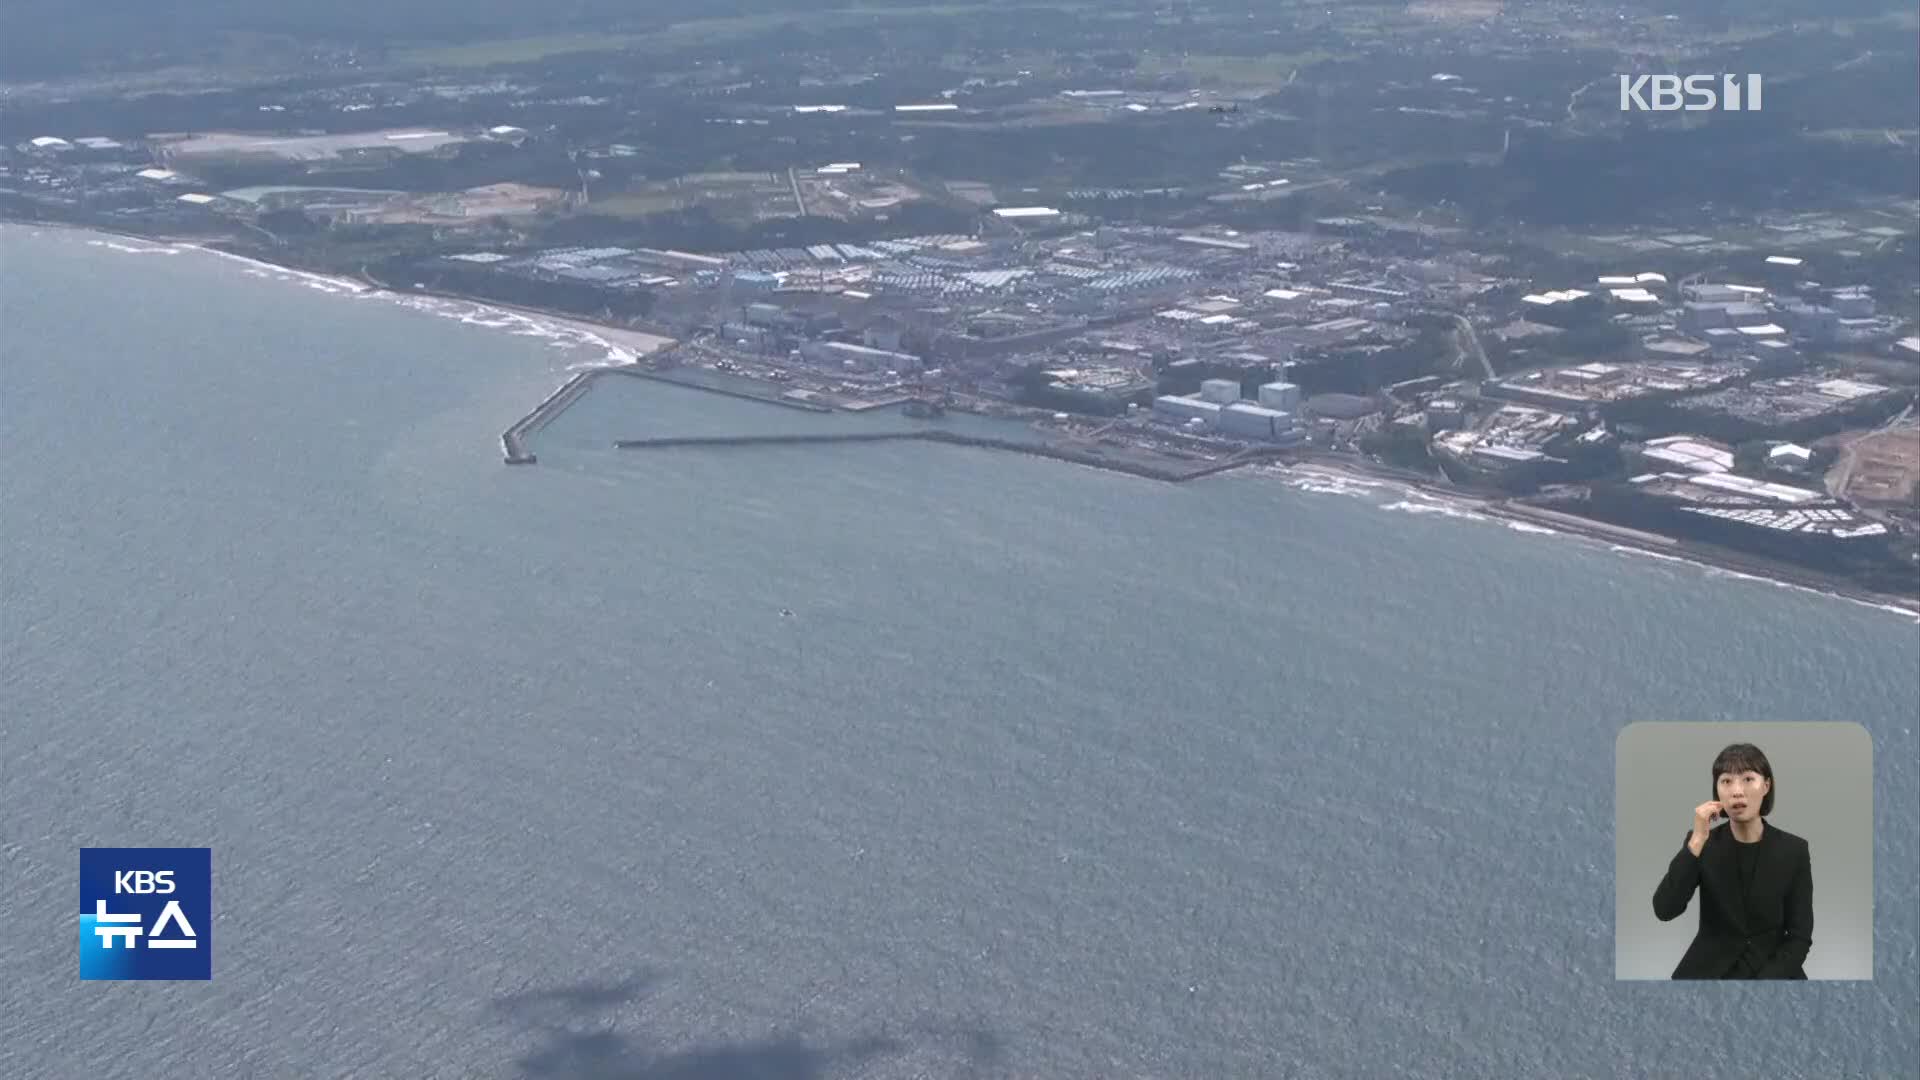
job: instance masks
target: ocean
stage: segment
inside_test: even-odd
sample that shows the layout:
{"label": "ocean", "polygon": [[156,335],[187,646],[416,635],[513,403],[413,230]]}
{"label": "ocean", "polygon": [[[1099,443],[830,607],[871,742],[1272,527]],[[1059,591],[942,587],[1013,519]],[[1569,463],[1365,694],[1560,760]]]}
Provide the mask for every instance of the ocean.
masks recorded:
{"label": "ocean", "polygon": [[[539,466],[502,466],[499,433],[603,347],[575,334],[448,301],[403,300],[213,255],[67,231],[0,229],[0,868],[0,1077],[1356,1077],[1899,1076],[1919,1057],[1919,636],[1913,616],[1497,521],[1389,486],[1271,471],[1172,485],[991,450],[917,443],[613,451],[613,437],[906,424],[900,417],[822,417],[639,380],[609,380],[533,441]],[[1789,989],[1616,983],[1613,978],[1613,740],[1633,720],[1858,720],[1875,737],[1875,980]],[[81,983],[74,954],[78,847],[211,846],[215,877],[214,979],[199,983]]]}

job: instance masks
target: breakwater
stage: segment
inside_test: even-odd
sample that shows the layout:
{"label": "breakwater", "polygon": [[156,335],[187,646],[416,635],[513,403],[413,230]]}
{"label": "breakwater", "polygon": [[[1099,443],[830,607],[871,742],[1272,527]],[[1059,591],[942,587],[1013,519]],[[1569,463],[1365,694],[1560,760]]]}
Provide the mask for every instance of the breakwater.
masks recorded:
{"label": "breakwater", "polygon": [[525,439],[542,427],[575,401],[589,388],[594,378],[606,369],[592,369],[572,376],[524,417],[508,428],[501,438],[504,459],[507,464],[536,464],[538,458],[525,448]]}
{"label": "breakwater", "polygon": [[506,430],[501,439],[504,460],[509,465],[537,464],[537,456],[526,448],[526,440],[581,397],[598,377],[618,375],[651,380],[689,389],[818,413],[829,413],[836,411],[829,405],[708,384],[637,366],[621,366],[588,369],[572,376],[530,412]]}
{"label": "breakwater", "polygon": [[939,430],[909,432],[827,433],[812,434],[661,437],[616,440],[615,447],[622,449],[645,449],[894,442],[915,441],[1007,451],[1074,463],[1157,480],[1182,482],[1277,457],[1282,451],[1252,450],[1225,458],[1193,463],[1170,459],[1144,451],[1124,448],[1004,439]]}

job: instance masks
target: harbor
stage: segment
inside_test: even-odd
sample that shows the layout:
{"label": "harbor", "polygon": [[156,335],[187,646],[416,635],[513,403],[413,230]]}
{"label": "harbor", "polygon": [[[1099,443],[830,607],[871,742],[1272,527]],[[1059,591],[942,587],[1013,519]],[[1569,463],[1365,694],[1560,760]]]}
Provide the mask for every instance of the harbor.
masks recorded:
{"label": "harbor", "polygon": [[[1190,457],[1143,446],[1095,442],[1067,435],[1051,435],[1041,440],[1004,438],[931,428],[916,431],[836,432],[702,436],[660,436],[615,440],[619,449],[651,449],[919,441],[1023,453],[1167,482],[1182,482],[1257,463],[1299,456],[1276,447],[1253,447],[1216,457]],[[501,440],[505,464],[532,465],[538,461],[527,440],[581,398],[600,377],[618,375],[816,413],[850,412],[871,413],[886,407],[911,406],[915,399],[907,397],[836,407],[818,402],[724,386],[636,364],[589,369],[575,374],[505,432]]]}

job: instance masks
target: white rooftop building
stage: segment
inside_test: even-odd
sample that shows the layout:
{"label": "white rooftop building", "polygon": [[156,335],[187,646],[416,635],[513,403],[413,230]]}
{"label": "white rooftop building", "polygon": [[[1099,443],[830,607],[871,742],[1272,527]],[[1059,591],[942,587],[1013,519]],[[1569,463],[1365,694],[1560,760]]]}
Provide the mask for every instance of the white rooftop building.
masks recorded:
{"label": "white rooftop building", "polygon": [[1270,442],[1282,442],[1298,438],[1297,423],[1289,411],[1273,409],[1249,402],[1236,402],[1223,407],[1219,417],[1219,427],[1223,432],[1240,437]]}
{"label": "white rooftop building", "polygon": [[1729,473],[1734,465],[1734,453],[1687,436],[1673,436],[1649,441],[1643,445],[1642,456],[1665,465],[1678,467],[1693,473]]}
{"label": "white rooftop building", "polygon": [[1216,425],[1224,406],[1218,403],[1205,401],[1193,397],[1168,395],[1155,398],[1153,412],[1161,418],[1181,423],[1189,423],[1196,421],[1207,427]]}
{"label": "white rooftop building", "polygon": [[1753,496],[1789,505],[1816,501],[1827,498],[1824,493],[1785,485],[1771,483],[1725,473],[1696,474],[1687,478],[1688,483],[1720,491]]}

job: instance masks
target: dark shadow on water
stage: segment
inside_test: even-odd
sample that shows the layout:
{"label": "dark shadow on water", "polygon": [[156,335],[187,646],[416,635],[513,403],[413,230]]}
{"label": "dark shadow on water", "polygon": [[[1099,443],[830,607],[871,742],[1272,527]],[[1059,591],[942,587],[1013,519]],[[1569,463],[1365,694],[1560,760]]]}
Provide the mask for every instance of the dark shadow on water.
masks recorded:
{"label": "dark shadow on water", "polygon": [[[860,1074],[884,1061],[914,1054],[913,1076],[983,1077],[998,1074],[1004,1053],[999,1038],[978,1025],[933,1022],[903,1025],[898,1034],[885,1030],[839,1039],[815,1039],[792,1033],[674,1050],[651,1046],[642,1035],[619,1031],[613,1014],[641,998],[664,980],[656,973],[644,973],[616,983],[588,983],[496,997],[492,1009],[514,1027],[533,1033],[539,1042],[513,1063],[527,1080],[824,1080],[843,1075]],[[941,1063],[935,1071],[928,1071],[932,1060]]]}

